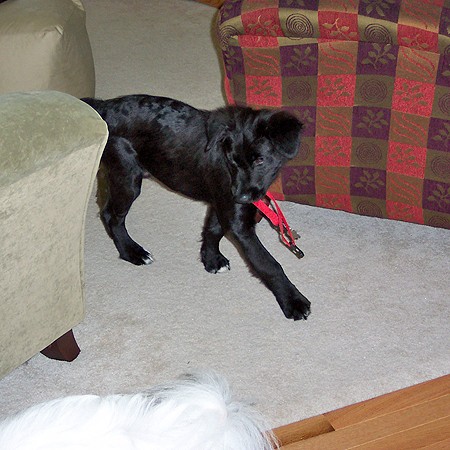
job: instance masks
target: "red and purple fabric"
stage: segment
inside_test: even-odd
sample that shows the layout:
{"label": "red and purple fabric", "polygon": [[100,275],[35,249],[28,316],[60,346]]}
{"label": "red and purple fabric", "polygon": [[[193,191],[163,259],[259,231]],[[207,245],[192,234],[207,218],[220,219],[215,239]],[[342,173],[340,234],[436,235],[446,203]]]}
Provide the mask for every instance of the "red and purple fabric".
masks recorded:
{"label": "red and purple fabric", "polygon": [[217,29],[221,44],[225,73],[225,89],[230,103],[258,108],[281,108],[291,111],[305,124],[302,143],[297,157],[284,168],[278,181],[271,189],[287,200],[361,214],[450,228],[450,2],[442,0],[226,0],[219,13]]}

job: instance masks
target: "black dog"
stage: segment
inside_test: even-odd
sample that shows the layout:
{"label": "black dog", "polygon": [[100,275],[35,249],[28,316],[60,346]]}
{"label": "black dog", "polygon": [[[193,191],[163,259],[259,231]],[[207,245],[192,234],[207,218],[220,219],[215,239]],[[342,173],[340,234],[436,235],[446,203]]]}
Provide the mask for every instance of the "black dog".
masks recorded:
{"label": "black dog", "polygon": [[125,226],[125,219],[132,204],[140,193],[142,178],[149,173],[168,187],[193,199],[208,203],[209,207],[202,235],[201,258],[207,272],[216,273],[229,269],[229,261],[219,252],[219,243],[224,234],[230,233],[240,247],[251,269],[274,294],[285,316],[295,320],[307,318],[310,312],[310,303],[288,279],[280,265],[261,244],[255,233],[255,207],[252,203],[264,196],[284,163],[295,156],[298,150],[302,125],[296,118],[284,111],[255,110],[239,107],[227,107],[212,111],[198,110],[186,104],[172,99],[143,95],[131,95],[108,100],[82,99],[98,111],[107,124],[110,135],[101,160],[105,168],[109,195],[101,216],[106,229],[114,241],[121,258],[137,265],[152,263],[152,256],[130,237]]}

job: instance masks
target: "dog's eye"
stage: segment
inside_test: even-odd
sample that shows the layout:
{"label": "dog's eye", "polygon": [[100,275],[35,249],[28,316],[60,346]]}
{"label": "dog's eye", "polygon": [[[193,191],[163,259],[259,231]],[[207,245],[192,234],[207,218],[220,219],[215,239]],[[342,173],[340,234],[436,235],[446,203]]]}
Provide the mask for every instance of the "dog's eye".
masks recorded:
{"label": "dog's eye", "polygon": [[257,157],[254,161],[254,165],[257,166],[258,166],[264,163],[264,158],[262,157]]}

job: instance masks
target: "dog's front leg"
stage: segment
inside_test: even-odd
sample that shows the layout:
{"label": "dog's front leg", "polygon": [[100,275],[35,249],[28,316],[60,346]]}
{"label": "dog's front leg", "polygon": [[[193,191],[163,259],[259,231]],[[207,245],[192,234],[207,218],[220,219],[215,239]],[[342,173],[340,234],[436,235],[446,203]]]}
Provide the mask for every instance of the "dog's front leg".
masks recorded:
{"label": "dog's front leg", "polygon": [[230,228],[232,235],[239,245],[251,268],[264,284],[272,291],[284,314],[287,318],[296,320],[305,319],[310,315],[310,303],[306,297],[302,295],[292,283],[288,279],[281,266],[262,244],[256,234],[255,229],[255,207],[252,205],[236,205],[236,209],[235,218],[231,221]]}
{"label": "dog's front leg", "polygon": [[219,244],[224,234],[221,224],[219,222],[215,209],[211,206],[209,206],[202,234],[201,259],[206,270],[211,273],[219,273],[230,269],[229,260],[223,255],[221,253],[219,249]]}

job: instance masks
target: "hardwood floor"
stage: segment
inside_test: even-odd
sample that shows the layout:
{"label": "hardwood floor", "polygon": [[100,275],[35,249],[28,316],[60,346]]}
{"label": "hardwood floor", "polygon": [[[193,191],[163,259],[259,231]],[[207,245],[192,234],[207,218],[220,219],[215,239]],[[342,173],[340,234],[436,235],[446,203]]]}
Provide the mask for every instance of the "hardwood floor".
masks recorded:
{"label": "hardwood floor", "polygon": [[226,0],[195,0],[218,8],[224,3],[224,1]]}
{"label": "hardwood floor", "polygon": [[442,377],[369,400],[275,429],[274,432],[281,442],[282,450],[318,449],[322,450],[353,449],[377,450],[450,449],[450,374]]}

